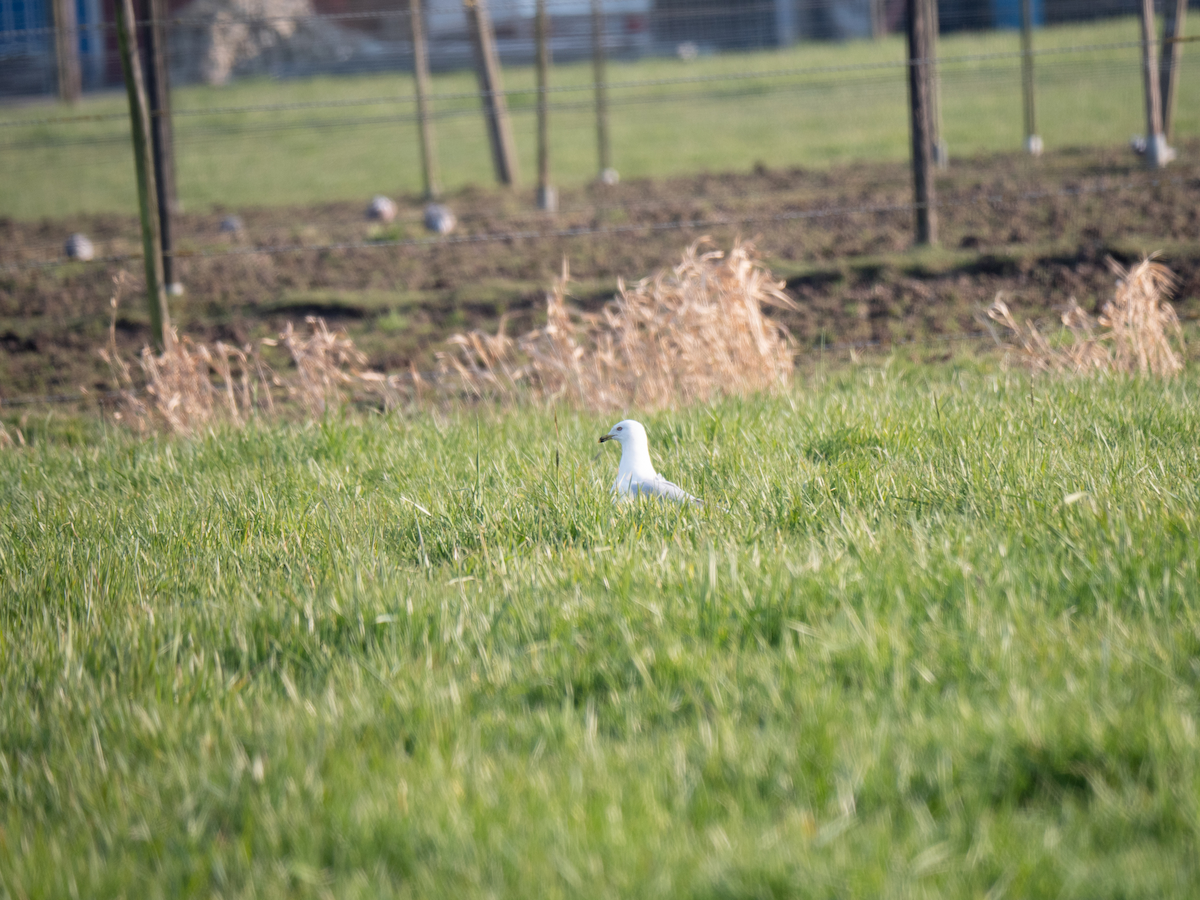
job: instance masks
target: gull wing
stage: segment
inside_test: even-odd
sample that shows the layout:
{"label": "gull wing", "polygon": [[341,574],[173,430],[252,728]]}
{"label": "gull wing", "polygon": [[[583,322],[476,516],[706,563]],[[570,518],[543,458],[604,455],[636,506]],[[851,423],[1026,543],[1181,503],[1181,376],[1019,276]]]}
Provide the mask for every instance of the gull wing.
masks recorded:
{"label": "gull wing", "polygon": [[630,495],[659,497],[679,503],[684,503],[688,502],[702,504],[700,500],[661,476],[657,476],[654,480],[631,482],[629,486]]}

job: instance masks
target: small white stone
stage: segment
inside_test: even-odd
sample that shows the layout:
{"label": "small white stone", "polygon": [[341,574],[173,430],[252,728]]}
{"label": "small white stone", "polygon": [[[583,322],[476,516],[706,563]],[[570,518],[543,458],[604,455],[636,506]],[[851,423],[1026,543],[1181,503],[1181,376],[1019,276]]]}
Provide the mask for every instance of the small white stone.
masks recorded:
{"label": "small white stone", "polygon": [[366,218],[387,223],[391,222],[396,218],[397,212],[397,207],[394,201],[383,195],[376,195],[372,200],[366,212]]}
{"label": "small white stone", "polygon": [[618,184],[620,180],[619,172],[614,168],[610,167],[603,170],[599,176],[599,181],[606,186],[614,186]]}
{"label": "small white stone", "polygon": [[88,261],[93,259],[95,255],[95,247],[88,237],[81,233],[74,233],[65,241],[64,252],[68,258],[80,261]]}
{"label": "small white stone", "polygon": [[456,218],[449,208],[441,204],[431,203],[424,208],[424,224],[426,229],[432,232],[443,235],[448,234],[457,226]]}

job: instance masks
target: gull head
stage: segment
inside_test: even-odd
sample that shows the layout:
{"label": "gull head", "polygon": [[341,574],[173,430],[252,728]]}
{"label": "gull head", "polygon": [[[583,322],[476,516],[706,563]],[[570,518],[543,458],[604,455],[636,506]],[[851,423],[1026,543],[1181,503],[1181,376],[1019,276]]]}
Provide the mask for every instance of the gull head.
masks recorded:
{"label": "gull head", "polygon": [[619,442],[623,449],[640,445],[646,447],[648,443],[645,429],[639,421],[627,419],[617,423],[605,434],[599,437],[600,444],[612,440]]}

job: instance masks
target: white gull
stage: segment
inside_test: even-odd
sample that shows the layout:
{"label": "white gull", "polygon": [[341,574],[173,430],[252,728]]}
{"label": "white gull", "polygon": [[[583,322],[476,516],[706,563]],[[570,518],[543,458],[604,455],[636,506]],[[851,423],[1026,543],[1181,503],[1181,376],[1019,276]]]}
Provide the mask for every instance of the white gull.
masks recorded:
{"label": "white gull", "polygon": [[620,500],[642,497],[659,497],[680,503],[690,502],[700,504],[700,500],[661,476],[655,471],[649,455],[647,434],[641,423],[629,419],[616,423],[610,431],[599,438],[600,444],[613,439],[621,444],[622,454],[613,491]]}

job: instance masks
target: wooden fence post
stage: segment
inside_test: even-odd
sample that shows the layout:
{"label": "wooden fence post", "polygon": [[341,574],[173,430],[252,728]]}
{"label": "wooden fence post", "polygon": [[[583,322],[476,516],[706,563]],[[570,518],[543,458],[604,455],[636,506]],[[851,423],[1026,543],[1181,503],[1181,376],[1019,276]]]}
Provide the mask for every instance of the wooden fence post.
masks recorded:
{"label": "wooden fence post", "polygon": [[1037,133],[1034,85],[1034,65],[1032,45],[1032,0],[1021,0],[1021,28],[1022,78],[1025,136],[1025,148],[1030,155],[1040,156],[1044,149],[1042,139]]}
{"label": "wooden fence post", "polygon": [[413,45],[413,61],[424,187],[424,195],[427,200],[436,200],[440,198],[441,189],[430,105],[430,83],[428,50],[423,20],[422,0],[409,0],[410,22]]}
{"label": "wooden fence post", "polygon": [[931,0],[906,0],[907,12],[908,76],[915,213],[915,236],[917,244],[928,245],[937,244],[937,223],[932,169],[930,60],[928,11]]}
{"label": "wooden fence post", "polygon": [[537,0],[535,25],[537,90],[537,127],[538,183],[537,203],[540,209],[552,212],[557,210],[557,200],[556,193],[550,182],[548,135],[548,109],[547,98],[550,57],[549,42],[549,29],[546,10],[546,0]]}
{"label": "wooden fence post", "polygon": [[1156,48],[1157,44],[1154,22],[1153,0],[1142,0],[1140,20],[1142,35],[1142,63],[1147,130],[1144,156],[1148,167],[1159,168],[1165,166],[1169,158],[1167,145],[1163,133],[1161,98],[1159,92],[1159,77]]}
{"label": "wooden fence post", "polygon": [[128,96],[141,225],[148,308],[152,339],[157,350],[165,349],[171,340],[169,316],[163,282],[161,249],[157,219],[153,207],[157,194],[153,167],[149,158],[151,142],[149,112],[136,43],[135,20],[132,0],[116,0],[116,26],[119,52]]}
{"label": "wooden fence post", "polygon": [[604,35],[605,29],[602,0],[591,0],[592,38],[592,47],[599,173],[601,180],[607,182],[612,181],[606,85],[606,62],[604,46]]}
{"label": "wooden fence post", "polygon": [[948,145],[944,138],[942,124],[940,85],[940,71],[937,60],[940,25],[939,12],[937,0],[930,0],[927,11],[927,17],[929,34],[927,48],[929,62],[928,73],[930,84],[930,136],[933,159],[937,168],[944,169],[949,166],[949,156]]}
{"label": "wooden fence post", "polygon": [[53,0],[52,6],[55,35],[59,96],[61,101],[73,104],[78,103],[81,95],[82,81],[79,51],[79,36],[78,21],[74,0]]}
{"label": "wooden fence post", "polygon": [[175,295],[182,293],[182,286],[177,280],[174,262],[173,219],[178,210],[178,201],[175,181],[172,122],[170,108],[170,90],[166,51],[167,40],[163,0],[147,0],[148,13],[145,30],[146,64],[145,68],[152,141],[151,147],[155,181],[162,261],[163,283],[168,294]]}
{"label": "wooden fence post", "polygon": [[491,22],[486,10],[485,0],[463,0],[467,13],[470,36],[475,49],[477,73],[483,102],[497,180],[506,185],[516,185],[519,179],[515,149],[500,73],[500,68]]}
{"label": "wooden fence post", "polygon": [[1164,28],[1164,42],[1160,62],[1160,94],[1162,106],[1162,127],[1165,140],[1169,143],[1172,135],[1174,112],[1177,94],[1178,74],[1183,45],[1180,40],[1183,36],[1188,0],[1176,0],[1174,6],[1167,0],[1167,10]]}
{"label": "wooden fence post", "polygon": [[885,0],[870,0],[871,35],[874,40],[882,37],[887,33],[886,20]]}

